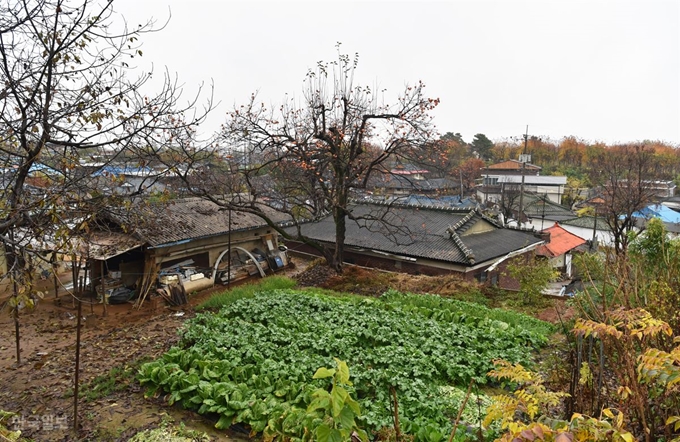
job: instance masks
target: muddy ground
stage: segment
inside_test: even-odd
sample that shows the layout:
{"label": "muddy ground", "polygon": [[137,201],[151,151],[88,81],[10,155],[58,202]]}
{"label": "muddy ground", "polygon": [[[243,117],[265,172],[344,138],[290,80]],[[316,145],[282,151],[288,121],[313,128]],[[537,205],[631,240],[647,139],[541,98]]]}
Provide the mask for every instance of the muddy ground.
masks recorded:
{"label": "muddy ground", "polygon": [[[185,320],[194,316],[194,307],[224,286],[190,296],[188,306],[171,308],[159,303],[146,303],[139,311],[130,304],[108,306],[105,317],[102,304],[84,304],[82,311],[78,424],[74,431],[74,384],[77,310],[67,293],[56,298],[50,293],[32,311],[23,311],[20,318],[21,364],[16,363],[15,324],[5,308],[0,313],[0,409],[17,413],[9,428],[22,430],[22,436],[38,441],[70,441],[75,440],[124,441],[142,429],[151,428],[168,421],[182,422],[186,428],[205,432],[215,441],[245,441],[248,436],[238,432],[219,432],[213,429],[214,421],[191,412],[165,405],[163,398],[146,399],[133,377],[140,362],[158,357],[178,340],[177,330]],[[459,290],[450,279],[401,276],[398,281],[375,278],[375,272],[349,271],[342,279],[322,270],[309,270],[303,273],[304,264],[287,271],[287,275],[300,277],[302,285],[325,286],[377,296],[390,285],[401,285],[400,290],[409,291],[409,286],[424,288],[431,293]],[[373,283],[367,282],[372,274]]]}
{"label": "muddy ground", "polygon": [[[62,294],[57,300],[51,295],[31,311],[23,311],[20,318],[21,364],[16,363],[15,332],[14,322],[5,308],[0,317],[0,409],[14,412],[18,414],[12,421],[11,429],[20,429],[23,436],[39,441],[108,440],[126,440],[141,429],[155,426],[164,421],[183,422],[189,428],[210,432],[213,440],[241,440],[234,434],[212,432],[212,423],[200,416],[163,405],[162,398],[148,400],[133,379],[139,361],[158,357],[177,341],[177,330],[187,318],[194,316],[193,307],[210,295],[207,291],[190,297],[190,304],[182,308],[170,308],[160,304],[147,303],[137,311],[131,304],[109,305],[105,317],[102,304],[83,304],[82,313],[78,415],[77,431],[73,430],[75,354],[77,311],[68,295]],[[99,398],[104,381],[92,382],[98,376],[111,380],[114,391],[105,397]],[[120,372],[112,375],[112,369]]]}

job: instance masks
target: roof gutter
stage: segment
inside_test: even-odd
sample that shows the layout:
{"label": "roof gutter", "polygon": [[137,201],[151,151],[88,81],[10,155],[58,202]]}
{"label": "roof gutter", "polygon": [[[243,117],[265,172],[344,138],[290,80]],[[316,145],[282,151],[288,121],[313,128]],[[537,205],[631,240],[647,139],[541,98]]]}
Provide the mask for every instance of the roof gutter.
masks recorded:
{"label": "roof gutter", "polygon": [[489,272],[493,271],[499,265],[503,262],[511,258],[525,253],[532,250],[545,243],[545,241],[541,241],[536,243],[535,243],[518,250],[513,251],[495,261],[492,265],[487,268],[486,271]]}

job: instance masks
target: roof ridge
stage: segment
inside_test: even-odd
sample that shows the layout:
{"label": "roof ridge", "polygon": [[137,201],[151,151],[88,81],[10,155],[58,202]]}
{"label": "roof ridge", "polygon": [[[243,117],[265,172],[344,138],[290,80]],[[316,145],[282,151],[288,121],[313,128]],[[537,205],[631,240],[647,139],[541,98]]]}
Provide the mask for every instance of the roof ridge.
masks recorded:
{"label": "roof ridge", "polygon": [[454,225],[449,227],[450,230],[451,228],[454,232],[456,231],[466,223],[476,214],[476,210],[470,210],[470,212],[462,218],[455,224]]}
{"label": "roof ridge", "polygon": [[474,252],[464,244],[462,240],[455,231],[448,229],[446,230],[450,235],[450,239],[452,239],[454,243],[463,253],[465,257],[471,264],[475,264],[475,259]]}
{"label": "roof ridge", "polygon": [[403,208],[429,209],[444,212],[458,212],[456,213],[464,212],[475,211],[469,207],[454,207],[442,205],[431,205],[415,203],[409,203],[396,201],[374,200],[363,200],[351,199],[350,203],[362,205],[368,205],[373,204],[373,205]]}
{"label": "roof ridge", "polygon": [[475,225],[477,221],[481,218],[481,215],[473,211],[471,216],[469,220],[458,229],[459,233],[462,234],[466,232],[469,228]]}
{"label": "roof ridge", "polygon": [[501,228],[505,227],[504,226],[500,224],[497,220],[483,213],[479,207],[478,205],[477,208],[479,211],[482,218],[483,219],[491,223],[497,227]]}

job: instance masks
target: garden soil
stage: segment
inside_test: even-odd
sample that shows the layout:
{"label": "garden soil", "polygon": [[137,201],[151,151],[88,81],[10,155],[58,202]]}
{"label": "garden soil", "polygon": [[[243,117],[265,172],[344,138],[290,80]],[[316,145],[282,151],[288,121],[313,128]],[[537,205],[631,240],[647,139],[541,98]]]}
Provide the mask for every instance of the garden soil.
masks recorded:
{"label": "garden soil", "polygon": [[[70,295],[49,293],[31,310],[23,310],[20,315],[21,365],[16,362],[15,325],[5,306],[0,312],[0,410],[15,412],[9,428],[22,430],[22,436],[38,441],[126,441],[141,429],[154,428],[165,422],[183,423],[185,428],[205,432],[214,441],[248,441],[245,433],[217,431],[213,427],[215,421],[175,406],[168,406],[162,397],[146,399],[138,383],[131,380],[118,382],[115,391],[102,398],[94,398],[90,395],[94,379],[99,376],[110,377],[113,369],[127,369],[131,374],[139,361],[157,358],[178,341],[177,331],[187,319],[195,316],[194,307],[217,291],[224,291],[222,286],[189,296],[189,305],[170,308],[158,302],[146,302],[141,309],[135,309],[132,304],[109,305],[105,316],[102,304],[83,303],[81,321],[80,375],[77,428],[74,429],[74,386],[77,310]],[[407,292],[410,287],[426,287],[430,293],[458,290],[451,280],[403,275],[387,279],[375,277],[375,272],[358,269],[348,271],[340,278],[322,268],[311,267],[305,272],[306,263],[296,259],[297,268],[286,270],[290,276],[296,277],[301,285],[324,287],[376,296],[391,286]]]}

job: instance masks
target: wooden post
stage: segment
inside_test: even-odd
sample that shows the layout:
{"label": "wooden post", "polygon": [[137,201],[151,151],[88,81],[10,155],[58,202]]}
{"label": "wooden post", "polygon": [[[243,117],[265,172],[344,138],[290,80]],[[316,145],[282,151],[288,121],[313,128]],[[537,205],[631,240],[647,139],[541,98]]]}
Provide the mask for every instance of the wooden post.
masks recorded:
{"label": "wooden post", "polygon": [[232,215],[232,211],[230,206],[228,213],[228,244],[227,267],[227,271],[228,275],[227,286],[230,290],[231,272],[231,256],[232,250],[231,252],[232,242],[231,244],[232,236],[231,227]]}
{"label": "wooden post", "polygon": [[[76,261],[76,256],[77,255],[73,254],[71,264],[72,262],[72,282],[74,295],[78,292],[78,283],[79,263],[77,266]],[[73,307],[77,307],[75,305],[75,297],[72,296],[73,306]]]}
{"label": "wooden post", "polygon": [[394,386],[390,386],[390,392],[392,396],[393,404],[394,407],[393,412],[393,418],[395,433],[395,438],[397,442],[401,442],[401,435],[399,421],[398,400],[397,402],[396,390]]}
{"label": "wooden post", "polygon": [[[19,307],[18,288],[16,280],[16,276],[13,276],[13,293],[14,301],[13,317],[15,325],[15,331],[16,353],[17,365],[21,365],[20,346],[20,335],[19,312]],[[16,262],[12,265],[16,265]]]}
{"label": "wooden post", "polygon": [[101,263],[100,267],[100,273],[102,292],[103,312],[103,316],[106,317],[107,315],[107,308],[106,289],[104,271],[105,269],[104,262],[103,260],[99,262]]}
{"label": "wooden post", "polygon": [[15,306],[13,316],[15,324],[16,349],[16,353],[17,365],[21,365],[20,346],[20,328],[18,310],[18,306]]}
{"label": "wooden post", "polygon": [[79,369],[80,347],[81,327],[82,307],[82,303],[80,299],[78,299],[77,321],[76,344],[75,366],[74,389],[74,404],[73,427],[74,433],[77,433],[78,423],[78,407],[79,385]]}
{"label": "wooden post", "polygon": [[51,260],[53,276],[54,288],[54,292],[55,298],[58,298],[59,282],[57,274],[56,255],[57,257],[56,252],[53,252],[52,258]]}

